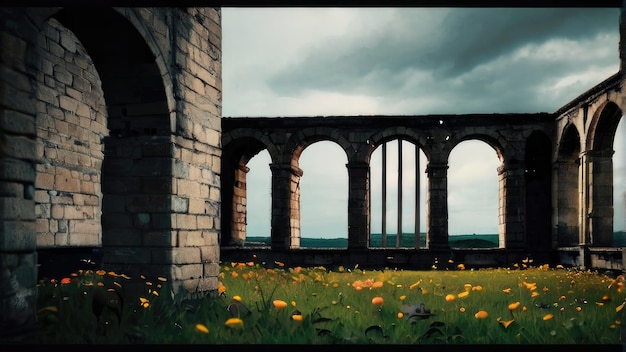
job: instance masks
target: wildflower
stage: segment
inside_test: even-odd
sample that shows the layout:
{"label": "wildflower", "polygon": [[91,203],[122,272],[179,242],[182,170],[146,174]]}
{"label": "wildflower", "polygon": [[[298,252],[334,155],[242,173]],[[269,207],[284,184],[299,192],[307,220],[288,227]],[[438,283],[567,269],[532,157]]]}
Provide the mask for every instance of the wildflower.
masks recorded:
{"label": "wildflower", "polygon": [[397,315],[398,319],[402,319],[404,316],[405,315],[401,312],[398,312]]}
{"label": "wildflower", "polygon": [[157,277],[157,280],[162,282],[166,282],[167,280],[166,278],[162,277]]}
{"label": "wildflower", "polygon": [[484,288],[480,285],[477,285],[472,287],[472,291],[480,291]]}
{"label": "wildflower", "polygon": [[280,267],[284,267],[285,264],[281,262],[277,261],[273,262]]}
{"label": "wildflower", "polygon": [[420,280],[414,283],[409,286],[409,289],[412,290],[417,287],[421,284],[422,280],[420,278]]}
{"label": "wildflower", "polygon": [[218,283],[218,295],[220,295],[220,296],[226,292],[226,288],[220,280]]}
{"label": "wildflower", "polygon": [[282,300],[275,300],[274,299],[273,304],[275,307],[275,308],[280,309],[286,308],[288,306],[287,302],[286,302]]}
{"label": "wildflower", "polygon": [[209,329],[203,324],[198,323],[195,327],[196,331],[198,331],[207,334],[209,333]]}
{"label": "wildflower", "polygon": [[463,313],[467,310],[463,307],[460,307],[459,310],[462,314]]}
{"label": "wildflower", "polygon": [[615,310],[616,312],[620,312],[624,307],[626,304],[626,302],[623,302],[623,303],[616,307]]}
{"label": "wildflower", "polygon": [[241,302],[242,300],[242,298],[240,296],[236,295],[234,297],[233,295],[233,300],[238,301],[236,302]]}
{"label": "wildflower", "polygon": [[512,303],[508,305],[508,309],[511,311],[515,310],[519,307],[521,303],[518,301],[513,303]]}
{"label": "wildflower", "polygon": [[146,309],[149,307],[149,300],[145,298],[141,297],[139,298],[140,300],[141,306]]}
{"label": "wildflower", "polygon": [[457,268],[460,270],[465,270],[465,268],[464,264],[461,263],[457,265]]}
{"label": "wildflower", "polygon": [[291,317],[294,321],[299,321],[297,322],[303,321],[303,317],[302,314],[292,314]]}
{"label": "wildflower", "polygon": [[100,276],[104,276],[106,273],[106,271],[101,269],[99,270],[98,271],[97,269],[96,274]]}
{"label": "wildflower", "polygon": [[544,322],[545,321],[552,319],[554,317],[553,314],[549,314],[551,313],[547,314],[543,317]]}
{"label": "wildflower", "polygon": [[469,284],[464,284],[464,287],[465,291],[470,291],[472,289],[472,285],[468,283]]}
{"label": "wildflower", "polygon": [[531,295],[532,298],[536,297],[540,295],[538,292],[534,291],[533,291]]}
{"label": "wildflower", "polygon": [[469,295],[469,291],[465,291],[463,292],[462,292],[457,295],[459,299],[460,298],[463,298],[468,296]]}
{"label": "wildflower", "polygon": [[482,310],[475,313],[475,318],[479,319],[483,319],[488,317],[488,312]]}
{"label": "wildflower", "polygon": [[405,298],[406,300],[406,295],[401,295],[399,298],[402,302]]}
{"label": "wildflower", "polygon": [[512,290],[511,288],[508,288],[501,290],[505,293],[509,294],[513,291]]}
{"label": "wildflower", "polygon": [[499,324],[500,323],[506,330],[515,320],[514,319],[512,320],[505,321],[503,320],[499,317],[497,320]]}
{"label": "wildflower", "polygon": [[445,296],[445,300],[448,302],[450,302],[454,301],[456,297],[452,294],[449,294]]}
{"label": "wildflower", "polygon": [[229,318],[225,323],[225,325],[231,328],[243,328],[243,320],[242,320],[239,318]]}
{"label": "wildflower", "polygon": [[384,299],[382,297],[378,296],[377,296],[372,299],[372,304],[380,306],[384,303]]}
{"label": "wildflower", "polygon": [[580,312],[582,309],[580,306],[578,306],[574,309],[576,309],[576,311]]}
{"label": "wildflower", "polygon": [[71,279],[67,277],[66,277],[61,280],[61,284],[69,284],[71,281]]}

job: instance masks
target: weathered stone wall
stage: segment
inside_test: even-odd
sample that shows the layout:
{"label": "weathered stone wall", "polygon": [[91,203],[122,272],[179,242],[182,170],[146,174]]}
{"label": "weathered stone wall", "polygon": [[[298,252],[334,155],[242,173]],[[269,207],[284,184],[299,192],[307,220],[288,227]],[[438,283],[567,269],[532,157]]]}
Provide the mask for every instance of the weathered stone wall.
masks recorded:
{"label": "weathered stone wall", "polygon": [[36,75],[37,87],[37,155],[39,162],[36,167],[35,197],[37,222],[37,248],[56,247],[101,246],[101,207],[102,203],[101,172],[103,157],[103,138],[108,135],[106,109],[100,79],[91,59],[76,36],[53,18],[43,24],[38,43],[42,55]]}
{"label": "weathered stone wall", "polygon": [[[104,254],[104,267],[136,278],[162,276],[169,280],[177,298],[216,294],[219,265],[221,124],[221,10],[214,8],[42,8],[0,8],[0,229],[0,328],[2,341],[32,341],[35,326],[37,265],[37,250],[101,247]],[[126,288],[130,292],[144,284],[131,282]]]}

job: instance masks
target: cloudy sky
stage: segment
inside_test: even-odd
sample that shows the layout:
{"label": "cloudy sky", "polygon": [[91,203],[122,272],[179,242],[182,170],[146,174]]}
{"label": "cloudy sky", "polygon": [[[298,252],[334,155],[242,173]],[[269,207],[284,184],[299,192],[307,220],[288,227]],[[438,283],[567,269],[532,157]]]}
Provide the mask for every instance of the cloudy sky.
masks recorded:
{"label": "cloudy sky", "polygon": [[[334,115],[397,115],[553,112],[588,89],[617,72],[619,68],[619,9],[479,8],[222,8],[223,52],[223,117],[329,116]],[[499,162],[493,149],[480,142],[464,142],[451,155],[449,175],[449,234],[474,233],[497,233],[497,168]],[[306,148],[300,161],[304,174],[301,183],[302,237],[347,237],[347,161],[338,146],[327,141]],[[248,178],[248,235],[269,235],[270,211],[269,206],[270,186],[269,157],[265,151],[251,160]],[[403,147],[403,232],[413,232],[415,176],[414,147],[404,142]],[[624,208],[626,144],[626,122],[621,122],[615,147],[616,191],[616,230],[625,229]],[[397,214],[395,188],[397,171],[396,142],[388,145],[387,233],[395,233]],[[380,153],[377,149],[372,161],[372,232],[381,232]],[[419,172],[423,199],[425,195],[423,172],[426,162],[422,154]],[[420,229],[425,230],[423,205]]]}

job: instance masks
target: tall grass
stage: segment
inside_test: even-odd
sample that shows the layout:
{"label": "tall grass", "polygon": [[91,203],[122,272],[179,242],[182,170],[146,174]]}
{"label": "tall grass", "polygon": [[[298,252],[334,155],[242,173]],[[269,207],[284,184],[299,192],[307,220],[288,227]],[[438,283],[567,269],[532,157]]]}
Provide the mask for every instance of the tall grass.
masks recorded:
{"label": "tall grass", "polygon": [[462,263],[454,265],[455,270],[437,269],[426,271],[394,270],[364,270],[357,268],[288,268],[277,262],[268,267],[255,262],[243,263],[223,263],[219,277],[218,296],[179,302],[171,296],[168,283],[153,277],[142,297],[126,298],[117,294],[128,278],[116,273],[81,272],[60,281],[53,280],[40,283],[39,291],[39,342],[44,343],[277,344],[523,344],[619,344],[625,298],[623,275],[534,265],[529,261],[509,268],[465,270]]}

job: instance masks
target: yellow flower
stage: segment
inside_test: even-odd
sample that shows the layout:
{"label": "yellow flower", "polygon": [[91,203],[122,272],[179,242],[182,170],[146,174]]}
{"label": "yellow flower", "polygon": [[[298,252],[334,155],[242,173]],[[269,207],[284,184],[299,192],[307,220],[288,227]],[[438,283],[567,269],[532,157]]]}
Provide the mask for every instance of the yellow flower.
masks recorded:
{"label": "yellow flower", "polygon": [[300,314],[294,314],[290,317],[295,321],[299,321],[297,322],[303,321],[303,316]]}
{"label": "yellow flower", "polygon": [[198,323],[195,327],[196,331],[198,331],[207,334],[209,333],[209,329],[203,324]]}
{"label": "yellow flower", "polygon": [[239,318],[229,318],[225,323],[225,325],[231,328],[242,328],[243,326],[243,320],[242,320]]}
{"label": "yellow flower", "polygon": [[459,299],[460,298],[463,298],[468,296],[469,295],[469,291],[465,291],[463,292],[462,292],[457,295]]}
{"label": "yellow flower", "polygon": [[615,311],[618,312],[622,310],[626,304],[626,302],[625,302],[621,304],[615,308]]}
{"label": "yellow flower", "polygon": [[463,307],[460,307],[459,310],[462,314],[463,313],[467,310]]}
{"label": "yellow flower", "polygon": [[539,292],[533,291],[531,295],[532,298],[533,296],[533,298],[538,296],[541,294],[537,293]]}
{"label": "yellow flower", "polygon": [[378,296],[377,296],[372,299],[372,304],[380,306],[384,303],[384,299],[382,297]]}
{"label": "yellow flower", "polygon": [[468,283],[469,284],[464,284],[464,287],[465,291],[470,291],[472,289],[472,285]]}
{"label": "yellow flower", "polygon": [[514,319],[512,320],[505,321],[500,318],[498,318],[497,321],[506,329],[515,321]]}
{"label": "yellow flower", "polygon": [[275,300],[274,299],[273,304],[275,307],[275,308],[280,309],[286,308],[288,306],[287,302],[286,302],[282,300]]}
{"label": "yellow flower", "polygon": [[448,302],[450,302],[454,301],[456,297],[452,294],[449,294],[445,296],[445,300]]}
{"label": "yellow flower", "polygon": [[285,264],[281,262],[277,261],[275,261],[275,265],[276,264],[280,267],[284,267]]}
{"label": "yellow flower", "polygon": [[398,312],[397,315],[398,319],[402,319],[404,316],[405,315],[401,312]]}
{"label": "yellow flower", "polygon": [[242,298],[240,296],[236,295],[234,297],[233,295],[233,300],[238,301],[236,302],[241,302],[242,300]]}
{"label": "yellow flower", "polygon": [[477,285],[472,287],[472,291],[480,291],[484,288],[480,285]]}
{"label": "yellow flower", "polygon": [[512,290],[511,288],[508,288],[501,290],[505,293],[510,294]]}
{"label": "yellow flower", "polygon": [[412,290],[417,287],[421,284],[422,280],[420,278],[420,280],[414,283],[409,286],[409,289]]}
{"label": "yellow flower", "polygon": [[475,318],[479,319],[483,319],[488,317],[488,312],[482,310],[475,313]]}
{"label": "yellow flower", "polygon": [[549,314],[551,313],[547,314],[543,317],[544,322],[545,321],[552,319],[554,317],[553,314]]}
{"label": "yellow flower", "polygon": [[406,295],[401,295],[399,298],[401,301],[405,299],[406,299]]}
{"label": "yellow flower", "polygon": [[512,303],[508,305],[508,309],[512,311],[512,310],[516,310],[520,305],[521,304],[518,300],[517,302]]}

